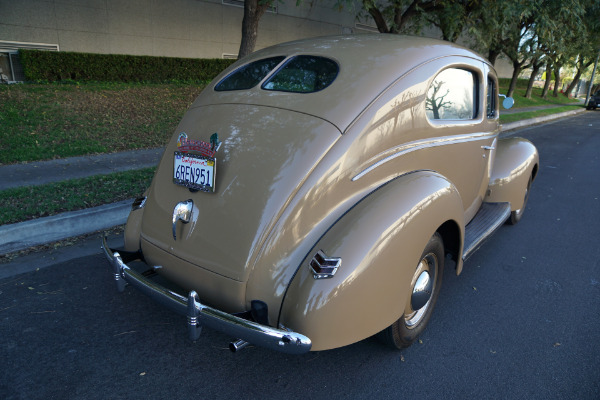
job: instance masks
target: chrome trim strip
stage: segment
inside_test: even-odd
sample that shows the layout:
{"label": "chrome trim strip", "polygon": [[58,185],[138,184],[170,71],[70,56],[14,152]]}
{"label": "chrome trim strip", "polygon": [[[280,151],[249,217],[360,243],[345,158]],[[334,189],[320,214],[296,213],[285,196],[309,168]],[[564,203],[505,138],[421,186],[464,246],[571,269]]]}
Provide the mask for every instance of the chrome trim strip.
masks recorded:
{"label": "chrome trim strip", "polygon": [[406,143],[386,151],[394,153],[374,163],[360,172],[351,179],[353,182],[361,178],[368,173],[382,165],[400,156],[411,152],[428,148],[432,148],[441,146],[468,142],[488,139],[497,136],[497,132],[491,133],[482,133],[456,136],[438,137]]}
{"label": "chrome trim strip", "polygon": [[299,333],[278,329],[243,319],[200,303],[197,293],[191,290],[187,298],[151,281],[125,264],[118,252],[114,252],[108,247],[105,236],[102,242],[102,248],[107,259],[113,267],[115,279],[117,283],[117,289],[122,292],[127,282],[157,302],[169,308],[179,314],[187,317],[190,336],[194,341],[198,338],[202,327],[206,326],[232,336],[256,345],[289,354],[301,354],[310,351],[312,344],[309,338]]}

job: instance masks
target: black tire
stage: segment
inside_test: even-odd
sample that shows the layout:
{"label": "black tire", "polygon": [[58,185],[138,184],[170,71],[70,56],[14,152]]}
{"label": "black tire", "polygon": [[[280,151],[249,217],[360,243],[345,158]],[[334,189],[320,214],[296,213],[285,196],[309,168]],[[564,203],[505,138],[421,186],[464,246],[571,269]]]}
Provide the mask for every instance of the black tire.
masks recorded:
{"label": "black tire", "polygon": [[[436,232],[431,238],[427,244],[415,269],[409,292],[409,296],[403,315],[395,322],[390,326],[377,334],[377,338],[384,344],[396,349],[401,349],[410,346],[419,336],[424,330],[431,316],[440,291],[442,281],[444,266],[444,250],[443,241],[441,235]],[[413,294],[416,282],[423,272],[428,272],[430,280],[432,280],[430,294],[426,303],[421,307],[417,311],[413,310],[412,304],[414,299]],[[421,295],[428,291],[420,291]]]}
{"label": "black tire", "polygon": [[511,215],[507,221],[510,225],[515,225],[521,220],[526,207],[529,195],[532,182],[532,178],[530,177],[527,185],[524,198],[524,202],[521,208],[517,210],[511,211]]}

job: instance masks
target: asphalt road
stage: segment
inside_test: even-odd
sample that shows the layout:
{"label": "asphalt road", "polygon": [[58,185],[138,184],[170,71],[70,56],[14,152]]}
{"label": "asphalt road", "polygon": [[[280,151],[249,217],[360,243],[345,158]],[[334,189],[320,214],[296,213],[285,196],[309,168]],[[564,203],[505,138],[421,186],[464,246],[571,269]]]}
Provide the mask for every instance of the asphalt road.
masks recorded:
{"label": "asphalt road", "polygon": [[372,338],[341,349],[290,357],[253,346],[233,355],[227,348],[229,338],[206,328],[198,343],[188,341],[184,318],[171,314],[132,289],[117,294],[107,265],[101,255],[88,256],[0,280],[0,399],[34,399],[263,398],[334,398],[578,399],[600,399],[600,211],[600,111],[517,132],[533,141],[540,151],[541,165],[523,220],[515,227],[506,225],[467,261],[462,276],[447,273],[434,315],[420,342],[401,352],[389,351]]}

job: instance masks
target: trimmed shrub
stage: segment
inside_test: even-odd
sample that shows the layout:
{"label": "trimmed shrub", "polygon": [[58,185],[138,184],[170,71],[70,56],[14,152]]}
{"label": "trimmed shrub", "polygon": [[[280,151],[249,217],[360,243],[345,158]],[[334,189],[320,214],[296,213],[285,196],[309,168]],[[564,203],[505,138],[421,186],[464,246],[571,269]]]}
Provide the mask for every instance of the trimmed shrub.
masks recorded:
{"label": "trimmed shrub", "polygon": [[126,55],[65,52],[56,52],[20,49],[19,54],[27,81],[46,81],[50,82],[63,81],[133,82],[147,82],[158,83],[182,81],[187,82],[210,81],[223,70],[236,60],[226,59],[198,59]]}

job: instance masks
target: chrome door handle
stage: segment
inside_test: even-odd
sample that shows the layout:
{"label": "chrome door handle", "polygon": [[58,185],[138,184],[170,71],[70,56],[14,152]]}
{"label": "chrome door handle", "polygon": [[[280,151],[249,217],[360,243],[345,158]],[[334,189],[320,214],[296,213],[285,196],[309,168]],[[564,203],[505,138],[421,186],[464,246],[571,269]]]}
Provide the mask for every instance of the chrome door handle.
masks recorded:
{"label": "chrome door handle", "polygon": [[493,146],[481,146],[482,149],[487,150],[495,150],[495,147]]}

